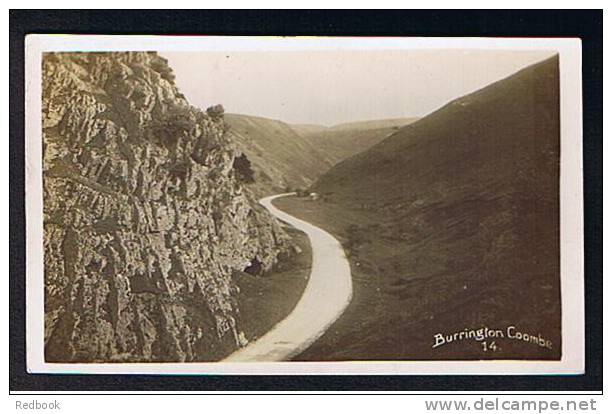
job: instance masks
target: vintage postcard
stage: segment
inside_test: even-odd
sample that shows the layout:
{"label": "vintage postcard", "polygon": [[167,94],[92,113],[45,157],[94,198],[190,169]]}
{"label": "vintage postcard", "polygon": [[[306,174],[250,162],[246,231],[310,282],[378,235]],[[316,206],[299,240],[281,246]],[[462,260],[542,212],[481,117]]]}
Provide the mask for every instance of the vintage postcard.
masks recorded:
{"label": "vintage postcard", "polygon": [[583,290],[581,44],[578,39],[340,38],[105,36],[31,35],[26,41],[27,365],[31,373],[276,374],[577,374],[584,371],[584,303]]}

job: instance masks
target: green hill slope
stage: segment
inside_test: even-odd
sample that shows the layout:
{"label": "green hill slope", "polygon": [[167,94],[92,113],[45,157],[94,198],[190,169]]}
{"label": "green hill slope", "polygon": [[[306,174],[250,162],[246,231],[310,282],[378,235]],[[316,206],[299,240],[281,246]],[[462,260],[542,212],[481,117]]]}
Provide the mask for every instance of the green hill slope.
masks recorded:
{"label": "green hill slope", "polygon": [[[356,289],[354,301],[345,314],[321,340],[302,355],[299,359],[404,359],[520,358],[535,359],[556,359],[560,357],[559,218],[559,94],[558,57],[553,57],[483,89],[454,101],[421,120],[403,128],[373,147],[338,164],[318,180],[312,188],[323,196],[320,202],[284,201],[281,207],[329,230],[341,238],[350,255]],[[435,334],[450,334],[484,327],[505,330],[509,326],[552,341],[552,349],[506,338],[497,340],[498,350],[484,352],[482,344],[472,340],[459,341],[433,348]]]}

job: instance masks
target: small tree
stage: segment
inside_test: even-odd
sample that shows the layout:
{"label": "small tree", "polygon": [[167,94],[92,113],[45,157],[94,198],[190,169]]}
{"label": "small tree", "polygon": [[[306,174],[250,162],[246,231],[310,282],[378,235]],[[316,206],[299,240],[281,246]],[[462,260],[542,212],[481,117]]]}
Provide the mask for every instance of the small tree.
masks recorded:
{"label": "small tree", "polygon": [[254,174],[254,170],[252,168],[251,162],[245,154],[242,154],[234,158],[233,167],[237,178],[240,182],[249,184],[255,182]]}
{"label": "small tree", "polygon": [[208,108],[207,108],[206,112],[212,119],[216,119],[223,118],[224,114],[224,108],[223,106],[219,104],[220,105],[215,105]]}

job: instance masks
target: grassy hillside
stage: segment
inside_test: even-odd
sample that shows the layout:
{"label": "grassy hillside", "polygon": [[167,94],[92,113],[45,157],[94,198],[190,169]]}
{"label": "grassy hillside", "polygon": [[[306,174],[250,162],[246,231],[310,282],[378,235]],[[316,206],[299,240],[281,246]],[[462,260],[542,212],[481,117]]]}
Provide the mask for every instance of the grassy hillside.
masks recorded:
{"label": "grassy hillside", "polygon": [[341,124],[327,128],[313,128],[312,126],[298,127],[298,131],[323,153],[327,162],[333,165],[349,157],[366,150],[397,131],[403,126],[407,125],[415,121],[417,118],[402,118],[400,119],[388,119],[357,122]]}
{"label": "grassy hillside", "polygon": [[235,144],[249,159],[255,174],[255,182],[250,185],[258,195],[271,194],[281,192],[287,187],[307,187],[312,184],[317,177],[328,169],[331,165],[311,143],[300,135],[289,125],[281,121],[253,116],[230,114],[226,114],[225,119],[230,127],[230,138]]}
{"label": "grassy hillside", "polygon": [[[340,238],[350,257],[355,284],[355,297],[347,311],[322,338],[298,358],[306,360],[335,359],[426,359],[501,358],[556,359],[560,358],[559,217],[558,192],[559,166],[559,96],[558,57],[553,57],[474,93],[458,99],[419,121],[403,128],[370,149],[340,163],[319,179],[312,188],[324,196],[317,202],[294,199],[278,200],[279,207],[321,226]],[[484,327],[506,331],[508,326],[552,341],[552,349],[505,337],[496,339],[497,350],[485,350],[479,341],[459,340],[436,348],[432,347],[436,333],[448,334]]]}

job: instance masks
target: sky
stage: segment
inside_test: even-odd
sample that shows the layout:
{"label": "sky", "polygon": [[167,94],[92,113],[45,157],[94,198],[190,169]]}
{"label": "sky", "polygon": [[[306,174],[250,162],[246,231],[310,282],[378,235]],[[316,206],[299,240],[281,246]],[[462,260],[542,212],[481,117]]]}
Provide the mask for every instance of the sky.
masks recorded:
{"label": "sky", "polygon": [[552,56],[554,52],[534,51],[449,50],[406,50],[370,51],[215,52],[163,52],[175,74],[178,87],[192,105],[205,109],[216,104],[222,104],[227,112],[259,116],[276,119],[295,124],[333,125],[348,122],[388,118],[421,117],[430,113],[452,100],[506,77],[527,66]]}

